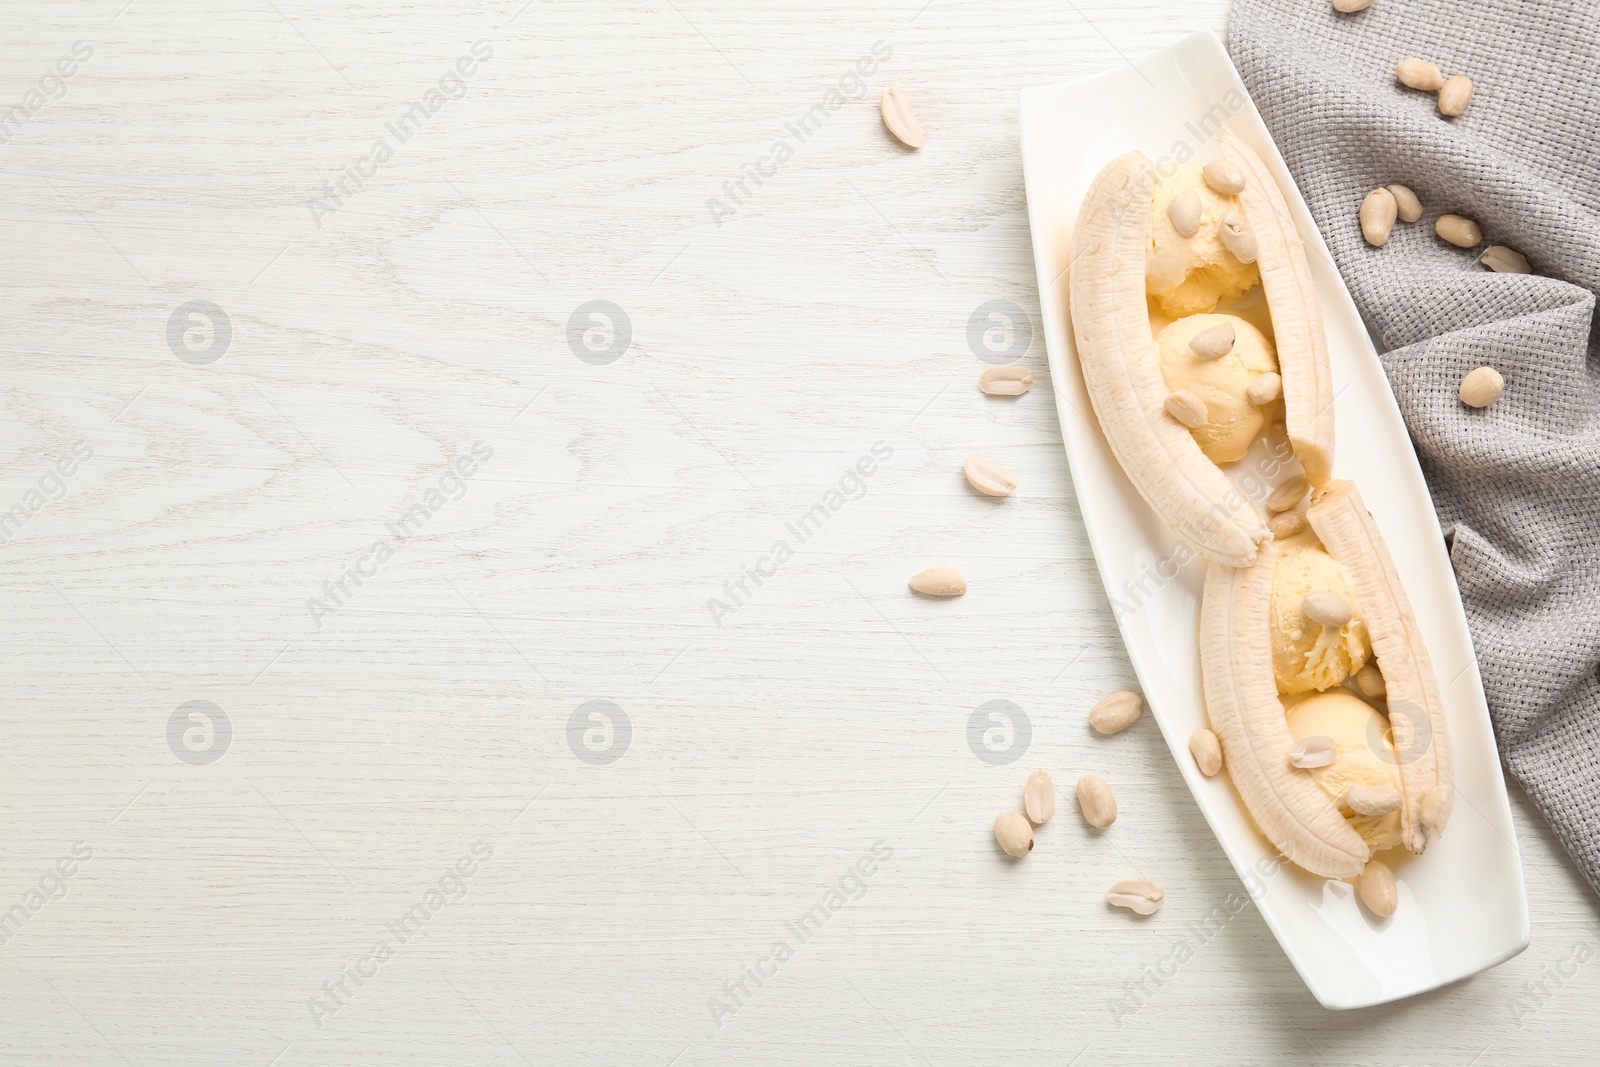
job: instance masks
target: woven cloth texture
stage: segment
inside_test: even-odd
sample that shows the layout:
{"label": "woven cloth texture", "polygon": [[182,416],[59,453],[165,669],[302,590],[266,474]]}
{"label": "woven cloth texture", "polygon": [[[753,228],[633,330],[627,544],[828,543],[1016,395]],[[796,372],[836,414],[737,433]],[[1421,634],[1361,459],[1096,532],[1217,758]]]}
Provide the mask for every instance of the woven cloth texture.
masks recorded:
{"label": "woven cloth texture", "polygon": [[[1600,270],[1600,4],[1587,0],[1380,0],[1361,13],[1338,14],[1327,0],[1234,0],[1228,32],[1229,50],[1293,174],[1374,337],[1424,471],[1454,564],[1503,760],[1596,890],[1600,889],[1600,358],[1592,321]],[[1415,190],[1426,210],[1415,224],[1398,223],[1386,247],[1370,248],[1359,231],[1358,208],[1367,191],[1395,182]],[[1453,119],[1439,115],[1434,93],[1404,88],[1394,76],[1395,63],[1412,55],[1472,78],[1477,90],[1465,114]],[[1480,364],[1496,367],[1507,382],[1504,397],[1486,409],[1470,409],[1457,398],[1460,379]],[[1436,236],[1432,224],[1441,213],[1462,214],[1480,223],[1486,241],[1476,249],[1455,248]],[[1493,274],[1476,261],[1490,243],[1507,245],[1529,258],[1536,275]]]}

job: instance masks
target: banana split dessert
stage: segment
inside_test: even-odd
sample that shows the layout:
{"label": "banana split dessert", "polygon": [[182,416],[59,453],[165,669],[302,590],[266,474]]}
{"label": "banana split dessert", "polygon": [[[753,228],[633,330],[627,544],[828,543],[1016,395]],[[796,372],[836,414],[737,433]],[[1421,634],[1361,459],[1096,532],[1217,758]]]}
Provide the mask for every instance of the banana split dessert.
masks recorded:
{"label": "banana split dessert", "polygon": [[[1394,913],[1398,896],[1389,854],[1420,853],[1445,829],[1454,791],[1448,732],[1437,680],[1393,559],[1354,482],[1334,479],[1334,394],[1327,342],[1306,253],[1281,190],[1265,162],[1243,142],[1224,132],[1213,162],[1164,165],[1159,175],[1145,155],[1133,151],[1109,162],[1088,189],[1073,236],[1068,295],[1080,366],[1099,425],[1128,479],[1181,541],[1207,560],[1199,632],[1203,690],[1210,725],[1232,782],[1254,822],[1279,853],[1312,875],[1353,882],[1367,908],[1381,917]],[[1265,434],[1298,469],[1264,501],[1268,515],[1227,474]],[[1207,737],[1195,752],[1216,749]]]}

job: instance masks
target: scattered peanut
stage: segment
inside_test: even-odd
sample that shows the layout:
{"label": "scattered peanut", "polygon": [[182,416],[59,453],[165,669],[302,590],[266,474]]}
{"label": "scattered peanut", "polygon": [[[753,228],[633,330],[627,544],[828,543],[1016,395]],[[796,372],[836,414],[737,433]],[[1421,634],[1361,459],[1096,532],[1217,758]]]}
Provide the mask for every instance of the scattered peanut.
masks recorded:
{"label": "scattered peanut", "polygon": [[1525,257],[1511,248],[1501,245],[1492,245],[1480,256],[1480,262],[1491,270],[1498,273],[1507,273],[1528,274],[1532,273],[1531,265]]}
{"label": "scattered peanut", "polygon": [[1263,406],[1277,400],[1282,394],[1282,378],[1277,372],[1268,372],[1260,375],[1254,379],[1246,389],[1247,399],[1256,406]]}
{"label": "scattered peanut", "polygon": [[1281,540],[1295,535],[1306,529],[1308,525],[1306,509],[1297,508],[1292,510],[1273,515],[1267,522],[1268,527],[1274,538]]}
{"label": "scattered peanut", "polygon": [[1266,505],[1269,511],[1274,513],[1288,511],[1294,508],[1304,499],[1310,488],[1309,483],[1304,475],[1294,475],[1276,488],[1267,498]]}
{"label": "scattered peanut", "polygon": [[1482,234],[1479,225],[1469,218],[1454,214],[1443,214],[1436,220],[1435,229],[1438,236],[1447,242],[1458,247],[1467,248],[1476,247],[1482,240]]}
{"label": "scattered peanut", "polygon": [[1142,714],[1144,703],[1141,695],[1133,691],[1123,690],[1111,694],[1101,699],[1090,711],[1089,723],[1096,732],[1106,735],[1118,733],[1132,725]]}
{"label": "scattered peanut", "polygon": [[1396,200],[1398,217],[1401,222],[1412,223],[1418,221],[1423,213],[1423,207],[1415,192],[1405,185],[1397,184],[1391,184],[1386,187]]}
{"label": "scattered peanut", "polygon": [[1341,628],[1349,623],[1354,616],[1349,602],[1337,594],[1318,590],[1304,597],[1302,603],[1302,613],[1310,620],[1330,628]]}
{"label": "scattered peanut", "polygon": [[1091,826],[1104,830],[1114,823],[1118,813],[1115,797],[1107,782],[1095,775],[1085,775],[1078,781],[1076,790],[1077,801],[1083,817]]}
{"label": "scattered peanut", "polygon": [[1140,915],[1151,915],[1160,908],[1164,900],[1164,892],[1149,881],[1141,880],[1127,880],[1116,883],[1107,893],[1107,900],[1110,905],[1129,909]]}
{"label": "scattered peanut", "polygon": [[1340,13],[1352,13],[1361,11],[1371,6],[1374,0],[1333,0],[1333,8]]}
{"label": "scattered peanut", "polygon": [[1450,117],[1459,116],[1465,111],[1473,96],[1474,88],[1472,80],[1465,75],[1457,74],[1448,78],[1438,92],[1438,109],[1441,114]]}
{"label": "scattered peanut", "polygon": [[1215,776],[1222,768],[1223,757],[1219,740],[1214,732],[1208,729],[1199,729],[1192,734],[1189,743],[1191,753],[1202,774],[1208,777]]}
{"label": "scattered peanut", "polygon": [[1363,236],[1367,243],[1375,247],[1381,247],[1387,243],[1398,215],[1398,205],[1394,194],[1387,188],[1380,187],[1369,192],[1362,201],[1359,211],[1359,220]]}
{"label": "scattered peanut", "polygon": [[1177,195],[1168,203],[1168,215],[1174,229],[1183,238],[1192,238],[1198,232],[1202,216],[1202,204],[1198,194],[1193,190],[1185,190]]}
{"label": "scattered peanut", "polygon": [[1024,792],[1024,810],[1029,821],[1036,825],[1044,824],[1053,816],[1055,808],[1055,789],[1052,777],[1048,772],[1040,770],[1032,773],[1026,781]]}
{"label": "scattered peanut", "polygon": [[1034,375],[1029,371],[1013,366],[996,366],[987,368],[979,375],[979,389],[988,395],[1019,396],[1029,391],[1034,381]]}
{"label": "scattered peanut", "polygon": [[1246,182],[1244,175],[1236,168],[1225,161],[1217,160],[1206,164],[1202,170],[1202,176],[1206,185],[1219,194],[1231,196],[1236,195],[1244,189]]}
{"label": "scattered peanut", "polygon": [[968,456],[964,464],[964,473],[967,481],[972,488],[983,495],[994,497],[1006,497],[1018,486],[1015,475],[1007,469],[980,455]]}
{"label": "scattered peanut", "polygon": [[1493,367],[1483,366],[1475,369],[1464,376],[1459,389],[1459,396],[1462,402],[1474,408],[1483,408],[1499,399],[1503,394],[1505,387],[1504,379]]}
{"label": "scattered peanut", "polygon": [[1373,663],[1369,662],[1358,671],[1355,679],[1358,688],[1368,699],[1377,699],[1386,696],[1386,684],[1380,669]]}
{"label": "scattered peanut", "polygon": [[1398,81],[1410,88],[1427,91],[1437,91],[1445,85],[1445,77],[1436,65],[1416,57],[1408,57],[1399,62],[1395,70]]}
{"label": "scattered peanut", "polygon": [[1236,337],[1233,326],[1226,322],[1197,332],[1189,341],[1189,347],[1193,354],[1204,360],[1214,360],[1228,354],[1233,348]]}
{"label": "scattered peanut", "polygon": [[1224,216],[1219,227],[1219,240],[1240,262],[1246,264],[1255,262],[1258,256],[1258,246],[1254,235],[1247,229],[1243,216],[1235,211],[1231,211]]}
{"label": "scattered peanut", "polygon": [[929,596],[942,597],[962,596],[967,590],[966,580],[956,570],[946,567],[933,567],[920,572],[912,577],[908,584],[913,591]]}
{"label": "scattered peanut", "polygon": [[880,107],[885,126],[896,139],[913,149],[921,148],[924,143],[924,131],[911,105],[909,97],[899,88],[891,88],[882,95]]}
{"label": "scattered peanut", "polygon": [[1290,750],[1289,761],[1295,768],[1310,769],[1331,765],[1336,759],[1336,746],[1333,738],[1326,735],[1309,735],[1295,741]]}
{"label": "scattered peanut", "polygon": [[1394,914],[1398,904],[1398,893],[1396,880],[1391,869],[1379,859],[1371,859],[1355,883],[1357,893],[1363,904],[1377,917],[1386,918]]}
{"label": "scattered peanut", "polygon": [[1204,401],[1191,391],[1179,390],[1168,395],[1164,403],[1165,410],[1175,419],[1184,426],[1192,429],[1205,425],[1210,415]]}
{"label": "scattered peanut", "polygon": [[995,818],[994,832],[997,843],[1008,855],[1019,858],[1025,857],[1032,849],[1034,844],[1031,826],[1023,815],[1013,812],[1003,812]]}

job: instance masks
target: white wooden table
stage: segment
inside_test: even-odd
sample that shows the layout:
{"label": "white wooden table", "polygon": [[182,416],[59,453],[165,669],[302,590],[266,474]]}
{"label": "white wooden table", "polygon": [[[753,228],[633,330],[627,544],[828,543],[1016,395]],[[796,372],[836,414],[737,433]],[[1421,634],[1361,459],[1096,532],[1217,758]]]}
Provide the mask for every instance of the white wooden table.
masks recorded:
{"label": "white wooden table", "polygon": [[[1148,721],[1108,741],[1088,735],[1086,706],[1132,679],[1084,538],[1055,423],[1037,318],[1014,117],[1019,88],[1091,72],[1224,21],[1224,3],[509,0],[313,4],[306,0],[10,0],[0,12],[0,135],[5,296],[0,573],[5,605],[0,714],[0,1063],[33,1065],[614,1064],[1577,1064],[1594,1060],[1596,903],[1524,797],[1515,796],[1536,932],[1525,955],[1457,987],[1368,1012],[1331,1014],[1312,1001],[1253,908],[1201,925],[1238,888]],[[1066,802],[1025,864],[1003,862],[989,828],[1032,768],[1108,777],[1123,805],[1113,833],[1093,838]],[[969,718],[996,699],[1027,715],[1007,766],[969,745]],[[1016,348],[1041,383],[1016,402],[978,394],[985,345]],[[912,95],[929,135],[915,154],[885,136],[875,98],[891,84]],[[1101,903],[1108,883],[1139,874],[1169,888],[1157,921],[1135,922]],[[1023,488],[1000,503],[966,490],[960,460],[978,450],[1015,469]],[[960,567],[972,591],[953,603],[910,598],[905,578],[939,562]],[[969,332],[969,317],[995,300],[1022,310],[1016,334]]]}

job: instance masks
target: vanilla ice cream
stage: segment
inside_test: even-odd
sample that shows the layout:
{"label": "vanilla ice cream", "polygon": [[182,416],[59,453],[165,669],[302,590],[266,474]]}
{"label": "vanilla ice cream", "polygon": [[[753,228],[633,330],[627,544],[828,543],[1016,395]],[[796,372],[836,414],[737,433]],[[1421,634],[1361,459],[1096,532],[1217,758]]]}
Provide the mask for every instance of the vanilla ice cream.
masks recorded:
{"label": "vanilla ice cream", "polygon": [[1286,701],[1289,730],[1296,739],[1322,734],[1334,739],[1336,755],[1334,763],[1307,771],[1347,818],[1351,825],[1376,853],[1401,844],[1401,817],[1399,811],[1380,816],[1355,815],[1344,801],[1345,791],[1354,784],[1398,788],[1396,762],[1385,716],[1347,689],[1339,688]]}
{"label": "vanilla ice cream", "polygon": [[[1275,679],[1281,693],[1294,694],[1336,687],[1365,664],[1369,653],[1367,635],[1349,573],[1307,533],[1280,541],[1280,557],[1275,569],[1272,601],[1269,610]],[[1349,603],[1355,616],[1343,627],[1331,628],[1305,617],[1302,606],[1304,598],[1312,592],[1334,593]]]}
{"label": "vanilla ice cream", "polygon": [[[1205,402],[1209,421],[1190,431],[1205,454],[1215,463],[1233,462],[1243,457],[1265,425],[1265,413],[1246,398],[1246,390],[1259,375],[1279,370],[1273,346],[1262,332],[1246,320],[1233,315],[1201,314],[1179,319],[1163,329],[1157,338],[1158,358],[1166,387],[1171,391],[1188,390]],[[1190,349],[1189,342],[1198,332],[1224,324],[1233,328],[1235,339],[1231,352],[1217,359],[1203,359]]]}
{"label": "vanilla ice cream", "polygon": [[[1257,264],[1243,264],[1221,242],[1218,231],[1224,214],[1237,209],[1237,199],[1216,193],[1204,183],[1200,164],[1181,164],[1170,178],[1158,178],[1155,188],[1150,243],[1147,258],[1147,286],[1151,297],[1163,313],[1174,318],[1213,311],[1220,303],[1236,300],[1260,281]],[[1191,237],[1181,237],[1167,212],[1173,197],[1190,190],[1198,196],[1201,207],[1198,231]]]}

